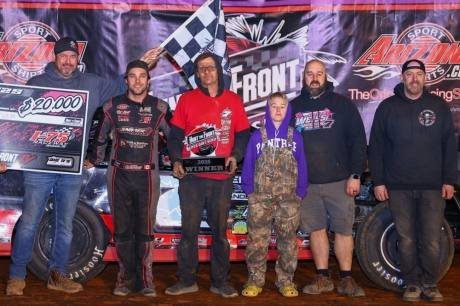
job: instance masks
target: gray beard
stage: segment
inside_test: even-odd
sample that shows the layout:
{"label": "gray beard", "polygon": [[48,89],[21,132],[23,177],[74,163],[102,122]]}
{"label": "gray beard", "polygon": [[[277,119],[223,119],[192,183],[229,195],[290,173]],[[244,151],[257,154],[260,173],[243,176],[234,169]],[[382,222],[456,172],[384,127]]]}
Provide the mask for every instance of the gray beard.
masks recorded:
{"label": "gray beard", "polygon": [[316,97],[322,94],[326,89],[326,84],[328,83],[324,83],[324,84],[316,89],[313,89],[306,85],[306,88],[311,95],[311,96]]}

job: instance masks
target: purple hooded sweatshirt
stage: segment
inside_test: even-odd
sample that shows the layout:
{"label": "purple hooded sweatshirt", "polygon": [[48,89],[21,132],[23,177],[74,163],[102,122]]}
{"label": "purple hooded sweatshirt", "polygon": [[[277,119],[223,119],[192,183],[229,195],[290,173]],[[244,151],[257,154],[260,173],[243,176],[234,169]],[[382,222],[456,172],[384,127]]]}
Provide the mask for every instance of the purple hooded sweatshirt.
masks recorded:
{"label": "purple hooded sweatshirt", "polygon": [[[256,162],[262,152],[263,145],[262,136],[260,130],[254,130],[248,144],[244,160],[241,179],[242,179],[242,188],[248,196],[249,195],[254,192],[254,173]],[[304,154],[303,141],[301,134],[296,130],[294,130],[292,147],[293,146],[292,152],[298,164],[298,177],[296,191],[296,195],[302,198],[306,197],[308,184],[306,159]],[[269,108],[269,103],[267,102],[265,110],[266,114],[266,120],[265,127],[267,132],[268,144],[281,148],[287,146],[287,138],[289,123],[291,116],[291,105],[288,103],[287,113],[278,130],[275,127],[270,117]]]}

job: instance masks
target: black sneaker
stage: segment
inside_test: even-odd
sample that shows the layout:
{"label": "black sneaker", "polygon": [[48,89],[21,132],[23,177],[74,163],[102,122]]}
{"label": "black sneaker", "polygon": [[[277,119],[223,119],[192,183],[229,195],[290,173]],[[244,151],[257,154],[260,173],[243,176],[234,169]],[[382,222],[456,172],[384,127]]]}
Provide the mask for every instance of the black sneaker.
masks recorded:
{"label": "black sneaker", "polygon": [[422,298],[423,298],[427,301],[443,301],[443,297],[439,291],[438,291],[436,286],[434,285],[425,285],[421,293]]}
{"label": "black sneaker", "polygon": [[230,298],[238,296],[238,292],[232,287],[228,284],[224,284],[226,285],[223,285],[218,288],[214,286],[211,286],[210,291],[214,293],[220,294],[224,297],[226,298]]}
{"label": "black sneaker", "polygon": [[198,291],[198,288],[195,282],[192,286],[187,286],[180,281],[179,280],[176,284],[166,289],[165,293],[169,295],[180,295],[185,293],[189,293]]}

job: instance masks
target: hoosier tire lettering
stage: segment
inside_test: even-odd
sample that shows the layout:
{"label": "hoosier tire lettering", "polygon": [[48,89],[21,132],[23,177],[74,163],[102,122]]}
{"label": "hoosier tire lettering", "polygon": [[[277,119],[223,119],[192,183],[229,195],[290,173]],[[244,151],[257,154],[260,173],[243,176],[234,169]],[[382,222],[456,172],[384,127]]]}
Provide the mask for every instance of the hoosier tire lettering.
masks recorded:
{"label": "hoosier tire lettering", "polygon": [[[73,222],[71,249],[69,253],[69,260],[67,270],[68,276],[76,282],[81,283],[88,281],[98,275],[105,267],[108,264],[102,260],[105,254],[109,239],[109,232],[103,221],[97,212],[89,205],[79,200]],[[53,198],[50,197],[41,221],[38,227],[32,255],[32,260],[27,267],[31,273],[43,281],[47,281],[49,274],[46,267],[50,257],[51,246],[53,241],[51,232],[53,212]]]}
{"label": "hoosier tire lettering", "polygon": [[[374,207],[363,219],[360,223],[355,239],[355,248],[358,261],[364,273],[375,283],[383,288],[397,292],[401,292],[405,290],[405,286],[400,269],[400,257],[398,251],[398,237],[390,210],[388,202],[382,202]],[[454,255],[454,245],[453,236],[448,223],[445,219],[441,230],[441,254],[439,270],[439,279],[442,279],[449,269]]]}
{"label": "hoosier tire lettering", "polygon": [[104,257],[105,250],[99,250],[96,245],[93,252],[93,255],[95,256],[91,257],[91,258],[83,268],[78,270],[79,271],[73,271],[69,274],[69,278],[73,280],[73,279],[77,279],[83,276],[83,277],[87,274],[96,266],[98,262],[102,261],[103,255]]}
{"label": "hoosier tire lettering", "polygon": [[380,276],[385,278],[385,279],[390,281],[392,283],[396,283],[401,286],[402,286],[404,282],[403,282],[402,278],[399,278],[388,273],[387,272],[380,263],[381,262],[373,262],[372,264],[376,269],[377,272],[379,272]]}

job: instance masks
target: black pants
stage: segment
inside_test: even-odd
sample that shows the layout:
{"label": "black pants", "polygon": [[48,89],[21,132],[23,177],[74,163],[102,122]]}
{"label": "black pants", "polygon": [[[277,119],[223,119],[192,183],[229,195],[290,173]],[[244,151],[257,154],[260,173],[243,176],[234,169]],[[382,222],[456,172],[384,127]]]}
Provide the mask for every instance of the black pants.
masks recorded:
{"label": "black pants", "polygon": [[114,167],[109,167],[107,174],[108,195],[111,206],[114,225],[114,237],[120,270],[118,276],[118,286],[126,286],[132,291],[147,288],[156,288],[152,281],[153,243],[153,228],[155,221],[159,196],[160,182],[158,175],[151,171],[127,171]]}
{"label": "black pants", "polygon": [[212,231],[211,258],[210,262],[211,266],[211,278],[212,284],[216,287],[220,287],[228,282],[230,278],[228,274],[230,266],[229,260],[230,248],[226,235],[227,227],[227,223],[231,203],[232,185],[233,177],[223,180],[218,180],[196,177],[192,175],[186,175],[179,183],[179,192],[182,226],[182,235],[180,243],[178,247],[178,270],[176,274],[179,278],[187,287],[195,284],[198,265],[198,236],[203,215],[204,208],[206,208],[207,216],[207,222]]}
{"label": "black pants", "polygon": [[440,244],[444,217],[445,201],[442,197],[441,190],[389,190],[389,206],[393,216],[399,240],[398,247],[401,260],[401,270],[404,281],[409,286],[436,285],[439,277],[439,268],[441,252]]}

